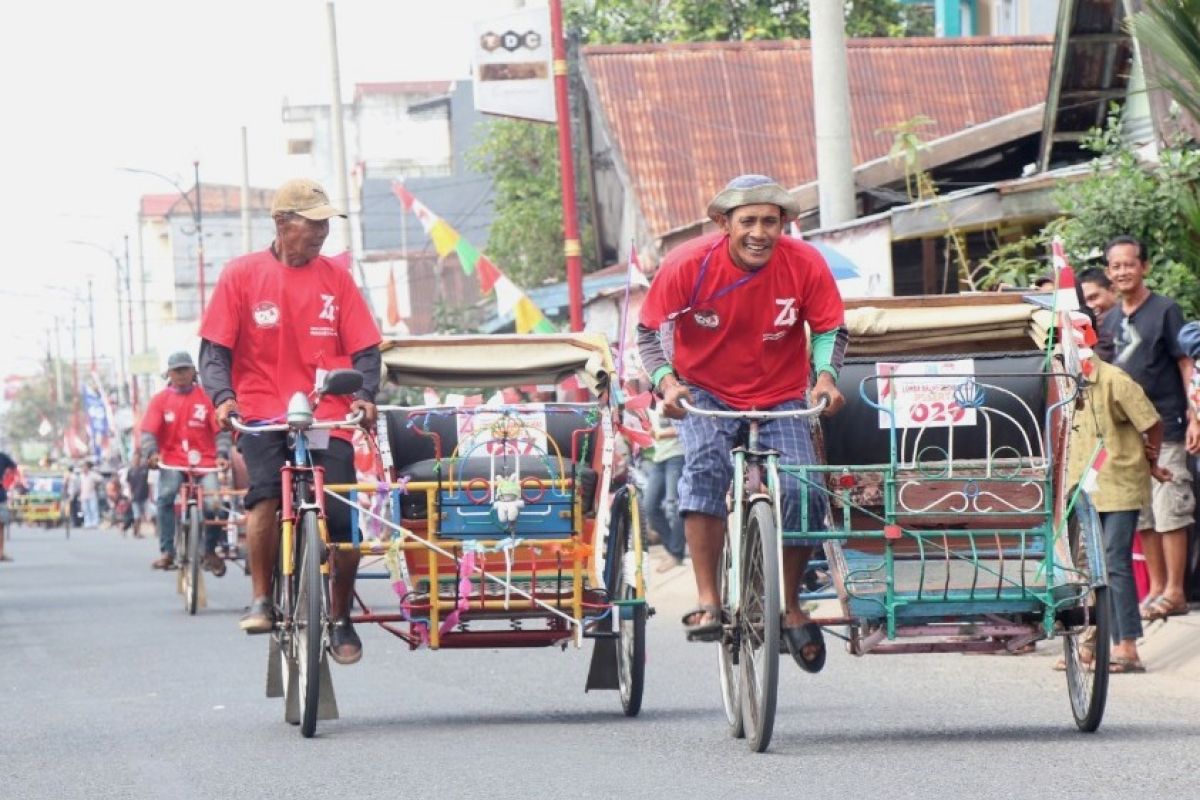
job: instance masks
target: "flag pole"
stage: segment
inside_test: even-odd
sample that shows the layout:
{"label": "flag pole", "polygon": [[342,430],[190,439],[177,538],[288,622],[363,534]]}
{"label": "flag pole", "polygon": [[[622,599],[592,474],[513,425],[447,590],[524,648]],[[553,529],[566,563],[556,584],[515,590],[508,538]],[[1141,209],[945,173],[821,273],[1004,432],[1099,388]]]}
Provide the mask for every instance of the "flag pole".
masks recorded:
{"label": "flag pole", "polygon": [[570,122],[570,113],[567,82],[568,68],[563,31],[562,8],[561,0],[549,0],[550,13],[555,94],[564,219],[564,254],[566,258],[570,324],[571,331],[583,331],[583,306],[581,244],[579,237],[575,189],[575,177]]}

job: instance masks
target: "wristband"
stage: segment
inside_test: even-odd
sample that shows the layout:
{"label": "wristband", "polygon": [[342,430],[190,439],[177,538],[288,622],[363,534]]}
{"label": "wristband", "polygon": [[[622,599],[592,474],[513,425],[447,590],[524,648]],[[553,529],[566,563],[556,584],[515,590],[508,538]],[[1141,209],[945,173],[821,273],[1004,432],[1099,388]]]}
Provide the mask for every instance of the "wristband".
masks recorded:
{"label": "wristband", "polygon": [[651,381],[654,388],[657,390],[663,379],[669,375],[674,375],[673,368],[669,365],[664,365],[655,370],[651,377]]}

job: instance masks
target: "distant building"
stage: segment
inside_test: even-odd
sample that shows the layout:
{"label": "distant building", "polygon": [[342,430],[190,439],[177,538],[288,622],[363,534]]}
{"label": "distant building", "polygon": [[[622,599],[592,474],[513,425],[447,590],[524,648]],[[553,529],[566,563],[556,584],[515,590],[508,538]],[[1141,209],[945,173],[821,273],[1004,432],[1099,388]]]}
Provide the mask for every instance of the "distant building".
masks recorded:
{"label": "distant building", "polygon": [[[201,275],[195,219],[195,186],[185,196],[177,193],[143,195],[140,202],[138,239],[141,263],[147,282],[147,318],[154,324],[198,321],[200,313],[198,289]],[[221,271],[229,260],[245,252],[242,235],[241,186],[202,183],[200,188],[205,297],[209,298]],[[269,216],[273,189],[250,189],[251,248],[265,248],[274,237],[274,226]]]}
{"label": "distant building", "polygon": [[904,5],[929,7],[933,10],[935,21],[935,34],[940,37],[1037,35],[1054,33],[1057,22],[1060,0],[900,0]]}

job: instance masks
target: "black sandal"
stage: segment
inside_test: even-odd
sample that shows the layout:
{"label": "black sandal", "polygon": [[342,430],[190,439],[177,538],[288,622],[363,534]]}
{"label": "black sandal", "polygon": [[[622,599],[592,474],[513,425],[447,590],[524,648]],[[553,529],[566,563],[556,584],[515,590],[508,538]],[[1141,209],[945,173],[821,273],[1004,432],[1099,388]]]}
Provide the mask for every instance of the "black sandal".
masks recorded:
{"label": "black sandal", "polygon": [[[820,672],[824,668],[826,657],[826,649],[821,628],[816,622],[809,622],[800,626],[782,628],[783,639],[797,664],[807,672],[815,674]],[[804,655],[804,647],[817,647],[816,653],[807,659]]]}
{"label": "black sandal", "polygon": [[[722,609],[715,605],[699,605],[684,614],[681,620],[684,626],[687,641],[710,642],[720,640],[723,630],[723,616]],[[706,616],[711,617],[709,621],[689,624],[688,620],[697,615],[702,619]]]}

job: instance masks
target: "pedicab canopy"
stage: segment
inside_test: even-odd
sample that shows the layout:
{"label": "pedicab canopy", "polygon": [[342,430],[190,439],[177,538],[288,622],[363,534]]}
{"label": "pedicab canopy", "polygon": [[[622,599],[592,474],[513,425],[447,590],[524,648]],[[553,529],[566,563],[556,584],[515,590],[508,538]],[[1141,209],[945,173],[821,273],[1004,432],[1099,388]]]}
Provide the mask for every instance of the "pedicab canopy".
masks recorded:
{"label": "pedicab canopy", "polygon": [[861,357],[910,353],[1023,351],[1042,349],[1053,318],[1050,310],[1029,302],[1020,294],[989,293],[985,294],[860,299],[847,301],[846,322],[849,334],[848,355]]}
{"label": "pedicab canopy", "polygon": [[577,333],[518,335],[440,335],[401,337],[387,340],[381,345],[383,362],[389,378],[402,385],[444,387],[506,387],[524,384],[553,384],[573,375],[594,394],[606,390],[613,367],[609,343],[602,333]]}

